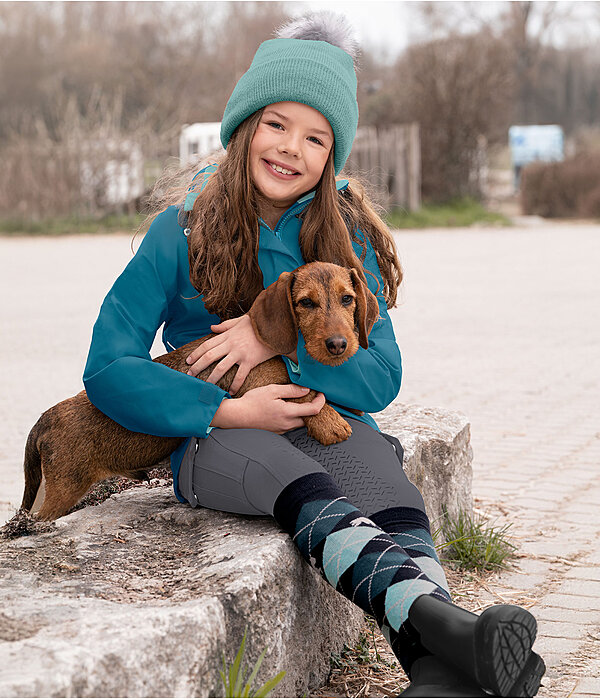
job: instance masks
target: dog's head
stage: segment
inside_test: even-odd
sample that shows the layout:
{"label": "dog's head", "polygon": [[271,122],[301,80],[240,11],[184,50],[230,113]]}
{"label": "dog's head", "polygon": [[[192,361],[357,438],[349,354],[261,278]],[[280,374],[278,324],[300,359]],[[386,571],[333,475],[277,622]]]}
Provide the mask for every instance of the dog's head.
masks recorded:
{"label": "dog's head", "polygon": [[354,268],[349,269],[331,263],[314,262],[302,266],[291,272],[283,272],[277,280],[259,294],[249,312],[253,328],[259,340],[279,354],[289,354],[296,348],[299,328],[302,332],[308,354],[321,363],[336,366],[341,364],[356,353],[359,345],[368,349],[368,335],[379,315],[379,309],[377,299],[362,281]]}

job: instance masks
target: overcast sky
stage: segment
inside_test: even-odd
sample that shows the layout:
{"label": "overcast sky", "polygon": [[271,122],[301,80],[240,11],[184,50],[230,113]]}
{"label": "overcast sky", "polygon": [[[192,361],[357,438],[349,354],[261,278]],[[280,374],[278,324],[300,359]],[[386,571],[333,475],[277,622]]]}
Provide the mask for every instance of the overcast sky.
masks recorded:
{"label": "overcast sky", "polygon": [[[310,0],[303,2],[288,0],[294,7],[294,14],[301,14],[307,9],[319,10],[328,9],[346,14],[355,29],[357,37],[363,46],[373,52],[382,60],[390,60],[398,56],[407,45],[425,37],[417,5],[423,5],[424,1],[370,0],[359,2],[344,0]],[[600,41],[600,3],[583,1],[573,2],[562,0],[552,3],[542,0],[534,3],[532,30],[537,31],[536,22],[541,15],[541,11],[551,5],[555,6],[556,17],[547,34],[547,41],[559,47],[568,42],[572,44],[586,44]],[[469,15],[491,20],[507,9],[508,1],[485,1],[455,2],[450,0],[439,4],[448,9],[449,16],[457,18],[463,26],[476,26],[468,20]]]}
{"label": "overcast sky", "polygon": [[358,39],[362,46],[374,52],[378,59],[387,60],[396,57],[411,41],[411,20],[413,14],[405,2],[370,0],[363,0],[363,2],[347,1],[321,1],[293,2],[289,3],[298,6],[298,14],[301,14],[305,7],[315,10],[327,9],[336,12],[342,12],[347,16],[354,28]]}

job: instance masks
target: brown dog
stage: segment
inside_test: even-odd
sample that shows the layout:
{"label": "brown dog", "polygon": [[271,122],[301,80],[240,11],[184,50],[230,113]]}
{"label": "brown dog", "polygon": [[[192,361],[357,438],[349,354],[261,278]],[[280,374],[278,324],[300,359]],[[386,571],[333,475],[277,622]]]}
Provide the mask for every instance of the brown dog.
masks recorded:
{"label": "brown dog", "polygon": [[[116,475],[137,479],[146,479],[146,471],[175,450],[185,438],[156,436],[129,431],[105,415],[93,405],[83,390],[77,395],[59,403],[42,414],[28,436],[24,460],[25,486],[22,507],[43,520],[56,519],[69,511],[97,481]],[[316,361],[336,367],[355,354],[359,345],[368,348],[368,335],[379,314],[377,299],[360,279],[355,269],[348,269],[329,263],[314,262],[281,274],[278,280],[258,295],[248,314],[257,337],[279,355],[291,353],[297,346],[298,328],[302,331],[308,352]],[[317,415],[304,417],[309,435],[326,445],[343,441],[351,435],[350,425],[330,406],[326,403]],[[290,380],[282,357],[276,356],[254,367],[235,396],[240,397],[249,390],[270,384],[289,384]],[[153,360],[178,371],[187,372],[186,358],[193,349],[216,334],[210,334]],[[227,391],[238,368],[236,363],[216,384]],[[301,403],[311,401],[317,394],[312,390],[303,397],[289,400]],[[206,381],[217,361],[199,373],[198,378]]]}

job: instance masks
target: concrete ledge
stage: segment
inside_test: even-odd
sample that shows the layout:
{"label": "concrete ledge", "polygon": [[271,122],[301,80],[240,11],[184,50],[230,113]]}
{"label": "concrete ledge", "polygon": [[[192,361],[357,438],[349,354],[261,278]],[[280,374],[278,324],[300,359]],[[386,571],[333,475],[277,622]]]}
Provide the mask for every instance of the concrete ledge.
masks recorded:
{"label": "concrete ledge", "polygon": [[[221,696],[221,652],[232,661],[248,625],[247,661],[254,662],[266,645],[269,649],[257,681],[262,682],[284,669],[287,673],[273,695],[296,698],[327,680],[330,655],[358,638],[363,613],[330,587],[300,556],[290,539],[270,519],[237,516],[204,509],[192,509],[177,502],[169,486],[145,487],[116,494],[100,505],[75,512],[57,521],[50,531],[0,542],[0,697]],[[444,502],[470,508],[470,452],[466,418],[447,412],[395,404],[376,416],[382,430],[396,436],[404,446],[407,474],[422,488],[432,520]]]}

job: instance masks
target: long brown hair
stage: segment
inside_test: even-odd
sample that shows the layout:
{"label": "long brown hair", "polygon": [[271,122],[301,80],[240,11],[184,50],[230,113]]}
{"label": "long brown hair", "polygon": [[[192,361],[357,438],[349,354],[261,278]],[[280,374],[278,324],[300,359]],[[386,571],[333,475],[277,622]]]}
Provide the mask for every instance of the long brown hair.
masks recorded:
{"label": "long brown hair", "polygon": [[[260,109],[239,125],[230,139],[225,155],[212,159],[219,167],[208,179],[196,198],[188,219],[188,254],[191,283],[201,296],[206,309],[224,319],[245,314],[263,288],[262,274],[258,262],[258,250],[260,231],[258,216],[261,196],[252,181],[250,169],[250,145],[264,109]],[[396,305],[398,288],[402,280],[402,272],[393,237],[376,211],[365,186],[356,178],[344,176],[350,183],[345,190],[337,191],[332,147],[321,178],[315,189],[315,195],[302,214],[303,221],[299,237],[301,253],[306,263],[318,260],[356,268],[361,280],[366,281],[361,263],[366,257],[366,244],[357,234],[357,230],[368,238],[374,250],[384,283],[382,292],[389,308]],[[162,196],[161,203],[182,203],[183,189],[167,187],[167,196]],[[358,259],[354,252],[352,241],[357,242],[363,251]],[[157,189],[165,191],[165,182],[162,178]]]}

